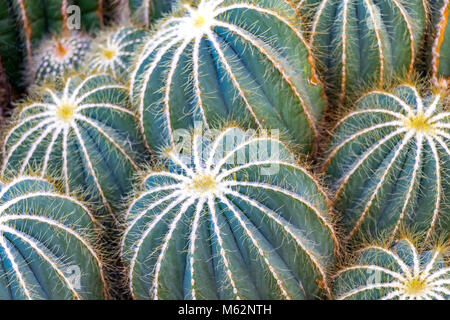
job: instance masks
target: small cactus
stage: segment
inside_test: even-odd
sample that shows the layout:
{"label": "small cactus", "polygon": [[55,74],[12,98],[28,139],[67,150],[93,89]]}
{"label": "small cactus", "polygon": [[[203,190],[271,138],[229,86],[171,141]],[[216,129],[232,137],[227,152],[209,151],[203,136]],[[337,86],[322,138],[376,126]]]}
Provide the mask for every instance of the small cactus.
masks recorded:
{"label": "small cactus", "polygon": [[72,73],[80,69],[86,61],[85,59],[91,44],[91,39],[78,33],[74,33],[66,36],[55,36],[49,39],[43,40],[33,57],[32,78],[29,83],[41,83],[51,81],[56,81],[62,78],[68,73]]}
{"label": "small cactus", "polygon": [[450,300],[450,268],[446,266],[444,248],[438,247],[426,251],[420,252],[413,242],[405,238],[399,241],[391,248],[375,245],[368,246],[359,252],[356,264],[340,271],[336,277],[333,289],[336,299],[363,300]]}
{"label": "small cactus", "polygon": [[95,70],[99,72],[106,72],[110,73],[115,77],[126,81],[129,76],[129,71],[133,59],[134,53],[141,43],[144,36],[145,32],[130,26],[128,27],[121,27],[98,35],[88,56],[88,66],[89,70]]}
{"label": "small cactus", "polygon": [[312,11],[311,36],[311,44],[317,53],[325,80],[330,84],[328,90],[332,99],[342,103],[357,97],[360,92],[371,85],[380,85],[394,77],[410,75],[414,72],[414,66],[423,42],[427,24],[427,9],[424,0],[323,0],[319,1],[306,1],[305,11]]}
{"label": "small cactus", "polygon": [[322,86],[315,77],[313,60],[308,45],[301,34],[295,13],[286,1],[259,1],[255,2],[239,0],[225,1],[203,0],[196,6],[186,4],[178,8],[173,15],[161,20],[152,36],[146,39],[132,75],[130,93],[137,109],[146,141],[152,150],[157,151],[173,144],[175,130],[192,128],[195,122],[200,121],[207,127],[216,128],[231,121],[247,127],[281,130],[282,140],[290,142],[296,151],[307,153],[311,150],[317,137],[317,122],[321,119],[324,103]]}
{"label": "small cactus", "polygon": [[358,234],[369,236],[389,233],[394,238],[403,227],[425,232],[427,238],[450,229],[449,202],[449,172],[450,151],[448,145],[450,138],[450,113],[444,110],[440,93],[422,98],[415,86],[405,85],[396,88],[392,93],[383,91],[373,91],[363,96],[356,104],[354,110],[340,120],[334,130],[328,150],[324,170],[334,195],[334,207],[342,214],[348,241]]}
{"label": "small cactus", "polygon": [[120,197],[125,195],[131,188],[133,173],[138,167],[137,162],[146,154],[135,126],[135,116],[128,108],[127,89],[115,81],[111,76],[103,74],[95,74],[82,78],[69,76],[60,88],[42,88],[36,99],[31,99],[20,106],[9,131],[6,135],[3,148],[4,160],[1,172],[9,177],[31,172],[57,179],[63,186],[65,192],[82,191],[85,197],[94,203],[103,205],[115,219],[114,212],[120,202]]}
{"label": "small cactus", "polygon": [[106,287],[102,270],[102,266],[94,245],[96,236],[95,221],[86,207],[77,200],[61,194],[48,182],[39,178],[21,177],[9,183],[0,182],[0,262],[0,300],[36,300],[47,299],[51,300],[74,299],[104,299]]}
{"label": "small cactus", "polygon": [[195,133],[193,138],[192,155],[182,155],[173,150],[167,151],[169,171],[151,171],[144,179],[142,192],[132,201],[127,214],[128,224],[122,243],[123,258],[128,269],[131,290],[137,299],[310,299],[321,295],[321,288],[327,290],[327,270],[335,262],[334,252],[337,248],[337,240],[331,221],[325,195],[315,180],[303,169],[294,164],[293,157],[280,142],[274,139],[248,135],[236,128],[230,128],[220,133],[214,141]]}

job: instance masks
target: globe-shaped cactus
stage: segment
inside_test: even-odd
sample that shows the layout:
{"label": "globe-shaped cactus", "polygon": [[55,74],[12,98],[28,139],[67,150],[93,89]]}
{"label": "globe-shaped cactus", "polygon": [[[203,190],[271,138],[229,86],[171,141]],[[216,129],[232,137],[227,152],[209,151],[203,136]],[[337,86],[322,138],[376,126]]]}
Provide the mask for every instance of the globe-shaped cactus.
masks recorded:
{"label": "globe-shaped cactus", "polygon": [[67,73],[72,73],[81,69],[85,62],[87,54],[91,45],[91,40],[90,38],[79,33],[73,33],[73,34],[58,36],[44,40],[36,51],[32,59],[33,59],[30,83],[40,83],[57,80],[64,77]]}
{"label": "globe-shaped cactus", "polygon": [[294,164],[293,157],[277,139],[248,135],[235,127],[222,131],[214,140],[194,134],[191,154],[180,154],[173,150],[167,151],[168,170],[149,172],[143,181],[143,191],[132,200],[127,215],[128,224],[122,243],[122,250],[125,263],[128,268],[131,291],[137,299],[312,299],[322,294],[320,289],[328,290],[327,273],[335,260],[334,252],[337,248],[337,239],[331,223],[326,197],[317,182],[303,169]]}
{"label": "globe-shaped cactus", "polygon": [[450,75],[450,32],[448,27],[449,9],[450,4],[448,0],[434,0],[432,3],[432,7],[435,11],[433,16],[434,40],[431,47],[432,63],[432,77],[435,84],[443,80],[447,82]]}
{"label": "globe-shaped cactus", "polygon": [[133,179],[133,174],[138,167],[138,163],[146,153],[135,125],[135,116],[128,108],[127,88],[118,84],[110,75],[94,74],[84,78],[76,77],[69,77],[60,88],[43,88],[36,99],[32,99],[19,107],[17,114],[6,136],[3,149],[4,158],[2,173],[9,177],[31,172],[51,177],[61,183],[66,193],[78,192],[94,204],[101,205],[113,216],[123,196],[130,190]]}
{"label": "globe-shaped cactus", "polygon": [[131,18],[134,22],[145,27],[150,27],[150,25],[171,11],[174,6],[176,6],[177,0],[121,0],[127,3]]}
{"label": "globe-shaped cactus", "polygon": [[446,266],[444,248],[440,247],[420,252],[416,246],[408,239],[402,239],[391,248],[375,245],[368,246],[359,252],[355,265],[343,269],[337,274],[333,290],[336,298],[340,300],[344,299],[355,300],[450,300],[450,268]]}
{"label": "globe-shaped cactus", "polygon": [[333,131],[327,154],[324,170],[334,195],[334,207],[342,214],[348,240],[359,234],[368,237],[390,234],[394,238],[403,227],[425,233],[427,239],[436,234],[450,230],[449,200],[447,196],[450,191],[448,183],[450,179],[449,163],[450,159],[449,141],[450,113],[444,110],[440,93],[422,98],[416,88],[408,84],[396,88],[393,92],[375,91],[366,94],[357,103],[353,111],[341,119]]}
{"label": "globe-shaped cactus", "polygon": [[404,76],[412,73],[423,42],[427,24],[427,12],[424,0],[383,0],[379,1],[367,0],[327,0],[315,1],[307,1],[303,6],[307,7],[313,16],[311,26],[311,44],[317,51],[323,76],[330,85],[329,95],[340,103],[347,101],[357,96],[361,91],[374,84],[379,86],[392,77]]}
{"label": "globe-shaped cactus", "polygon": [[129,71],[134,54],[141,43],[143,39],[145,32],[130,26],[126,27],[120,27],[99,35],[95,40],[88,56],[88,68],[91,70],[96,70],[100,72],[110,72],[115,78],[126,80],[129,76]]}
{"label": "globe-shaped cactus", "polygon": [[102,265],[96,252],[95,245],[96,232],[95,221],[86,207],[77,200],[61,194],[49,183],[42,179],[25,177],[20,177],[9,183],[0,183],[0,300],[35,300],[48,299],[55,300],[78,299],[104,299],[106,287],[102,270]]}
{"label": "globe-shaped cactus", "polygon": [[163,19],[158,25],[155,33],[145,41],[131,78],[131,91],[133,102],[138,110],[142,129],[148,144],[155,152],[174,144],[174,132],[180,129],[189,130],[197,122],[202,122],[206,127],[216,128],[229,121],[248,127],[280,130],[282,139],[292,144],[296,151],[309,152],[317,136],[316,122],[321,119],[324,104],[322,87],[315,76],[312,55],[300,32],[295,13],[287,2],[274,0],[254,2],[240,0],[224,1],[202,0],[196,6],[187,4],[180,6],[174,15]]}

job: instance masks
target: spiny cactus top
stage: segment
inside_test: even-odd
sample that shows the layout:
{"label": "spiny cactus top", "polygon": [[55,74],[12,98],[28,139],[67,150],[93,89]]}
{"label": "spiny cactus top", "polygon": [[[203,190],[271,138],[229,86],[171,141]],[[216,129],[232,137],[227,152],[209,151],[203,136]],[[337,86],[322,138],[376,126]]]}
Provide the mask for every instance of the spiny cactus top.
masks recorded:
{"label": "spiny cactus top", "polygon": [[128,109],[127,89],[115,81],[110,75],[94,74],[84,78],[76,77],[68,77],[61,88],[43,88],[37,99],[33,99],[19,107],[17,116],[6,136],[3,149],[4,157],[2,172],[9,177],[29,171],[57,179],[61,182],[66,192],[82,191],[87,199],[105,206],[108,212],[112,214],[121,197],[130,189],[134,170],[138,167],[137,162],[146,152],[137,131],[134,114]]}
{"label": "spiny cactus top", "polygon": [[69,197],[59,194],[52,185],[42,179],[21,177],[8,184],[0,183],[0,300],[45,299],[104,299],[105,286],[101,263],[94,248],[95,234],[95,222],[86,207],[81,203]]}
{"label": "spiny cactus top", "polygon": [[57,80],[63,77],[67,73],[72,73],[80,68],[85,63],[85,59],[91,43],[91,39],[90,38],[79,33],[74,33],[66,36],[59,36],[44,40],[36,51],[33,59],[31,75],[32,80],[30,82],[40,83],[44,82]]}
{"label": "spiny cactus top", "polygon": [[445,253],[443,247],[419,253],[418,250],[410,240],[404,239],[395,244],[391,249],[375,245],[369,246],[359,252],[357,262],[354,266],[348,267],[339,272],[334,286],[334,293],[337,299],[368,300],[450,300],[450,268],[446,266],[444,258]]}
{"label": "spiny cactus top", "polygon": [[450,76],[450,32],[448,26],[450,0],[436,0],[433,2],[436,13],[433,20],[435,36],[432,48],[432,73],[433,81],[437,84],[441,77],[447,80]]}
{"label": "spiny cactus top", "polygon": [[335,196],[334,203],[336,209],[342,213],[349,239],[362,230],[365,236],[390,233],[393,238],[403,225],[419,231],[426,231],[427,238],[437,232],[450,230],[449,198],[448,200],[450,175],[449,167],[450,155],[449,145],[450,135],[450,113],[443,110],[441,98],[439,94],[421,98],[416,88],[407,85],[397,87],[392,93],[381,91],[375,91],[365,95],[357,103],[355,109],[338,123],[333,133],[328,150],[325,171]]}
{"label": "spiny cactus top", "polygon": [[251,136],[236,128],[231,128],[224,131],[213,141],[194,133],[191,156],[178,154],[173,150],[167,152],[170,170],[149,172],[144,181],[144,191],[132,202],[128,211],[128,224],[123,241],[123,256],[128,267],[132,293],[137,299],[297,299],[318,297],[320,289],[327,289],[327,270],[334,262],[334,253],[337,241],[331,223],[325,195],[316,182],[305,170],[292,163],[292,156],[280,142],[274,139]]}
{"label": "spiny cactus top", "polygon": [[126,2],[127,2],[131,17],[132,21],[136,23],[145,27],[149,27],[153,23],[171,11],[172,7],[176,5],[177,0],[120,0]]}
{"label": "spiny cactus top", "polygon": [[413,73],[415,62],[422,44],[427,24],[427,17],[425,4],[424,0],[322,0],[314,2],[313,9],[314,14],[311,33],[311,44],[317,51],[325,77],[332,87],[330,92],[335,94],[338,101],[343,102],[347,96],[352,98],[358,95],[363,86],[369,86],[373,84],[380,84],[391,77]]}
{"label": "spiny cactus top", "polygon": [[132,61],[135,52],[140,44],[145,33],[143,30],[139,30],[130,26],[128,27],[120,27],[117,29],[98,35],[94,42],[93,46],[87,59],[88,61],[90,70],[96,70],[102,72],[109,72],[115,77],[119,79],[128,79]]}
{"label": "spiny cactus top", "polygon": [[276,129],[280,130],[284,140],[290,142],[298,151],[309,152],[316,137],[316,122],[320,119],[324,105],[322,86],[317,84],[311,53],[298,28],[296,14],[284,0],[255,1],[241,0],[201,0],[197,6],[187,4],[180,6],[174,15],[162,20],[153,35],[147,39],[132,76],[130,89],[134,103],[138,109],[141,123],[148,145],[155,151],[173,144],[174,130],[192,128],[195,121],[203,121],[207,127],[216,127],[230,120],[247,127]]}

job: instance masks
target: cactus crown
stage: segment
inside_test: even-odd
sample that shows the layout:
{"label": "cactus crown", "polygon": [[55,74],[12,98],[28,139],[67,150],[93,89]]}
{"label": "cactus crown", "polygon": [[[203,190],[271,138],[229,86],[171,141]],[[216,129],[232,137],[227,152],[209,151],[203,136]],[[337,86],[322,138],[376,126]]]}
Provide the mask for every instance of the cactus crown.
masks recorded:
{"label": "cactus crown", "polygon": [[337,274],[334,289],[337,299],[373,299],[388,300],[392,299],[407,300],[428,300],[435,299],[442,300],[450,298],[450,268],[446,266],[444,259],[445,252],[443,248],[438,248],[420,253],[411,240],[403,238],[391,248],[375,245],[368,246],[358,253],[357,263],[353,266],[345,268]]}

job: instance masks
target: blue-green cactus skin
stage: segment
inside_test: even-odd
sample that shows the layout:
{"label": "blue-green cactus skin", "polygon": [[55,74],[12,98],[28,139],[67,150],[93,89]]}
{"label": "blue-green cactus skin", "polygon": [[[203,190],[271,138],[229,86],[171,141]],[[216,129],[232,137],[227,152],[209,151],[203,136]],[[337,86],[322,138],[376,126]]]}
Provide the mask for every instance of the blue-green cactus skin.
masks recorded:
{"label": "blue-green cactus skin", "polygon": [[394,238],[405,227],[424,234],[427,239],[446,232],[450,229],[449,201],[450,173],[449,169],[450,153],[449,147],[450,113],[444,110],[442,97],[438,92],[422,98],[417,89],[410,85],[404,85],[396,88],[393,92],[381,91],[373,91],[363,96],[348,115],[342,118],[333,131],[326,155],[324,170],[334,198],[334,208],[342,214],[348,241],[358,235],[364,238],[383,236]]}
{"label": "blue-green cactus skin", "polygon": [[304,153],[311,151],[318,135],[317,124],[321,118],[325,103],[322,85],[317,82],[311,52],[299,29],[299,22],[294,11],[286,1],[275,0],[254,2],[241,0],[225,1],[202,0],[197,6],[191,5],[180,6],[174,15],[161,20],[152,36],[145,40],[142,51],[138,58],[131,80],[130,94],[138,111],[142,129],[149,147],[156,152],[173,144],[174,132],[179,129],[189,130],[198,121],[207,127],[216,128],[230,121],[246,127],[280,130],[283,141],[289,142],[295,150]]}
{"label": "blue-green cactus skin", "polygon": [[333,288],[335,299],[358,300],[450,300],[450,270],[445,261],[445,248],[436,248],[420,252],[416,246],[409,240],[405,238],[396,243],[392,248],[376,245],[368,246],[359,252],[355,265],[343,269],[337,274]]}
{"label": "blue-green cactus skin", "polygon": [[170,13],[175,6],[176,8],[177,0],[123,0],[128,2],[128,6],[130,13],[132,21],[139,25],[146,27],[150,27],[153,23],[167,14]]}
{"label": "blue-green cactus skin", "polygon": [[312,11],[311,34],[311,45],[317,52],[322,75],[328,85],[330,98],[337,103],[344,103],[356,97],[362,92],[374,85],[378,86],[393,78],[411,75],[414,71],[414,65],[417,61],[422,46],[427,25],[427,10],[425,2],[421,0],[324,0],[320,1],[310,1],[303,6],[311,5],[304,11]]}
{"label": "blue-green cactus skin", "polygon": [[10,183],[0,183],[0,300],[39,300],[104,299],[106,287],[102,271],[102,265],[95,248],[95,240],[97,236],[95,221],[86,207],[78,201],[67,196],[60,194],[51,184],[44,180],[36,178],[21,177]]}
{"label": "blue-green cactus skin", "polygon": [[327,273],[334,263],[337,246],[336,234],[333,228],[325,194],[315,180],[303,169],[294,164],[292,155],[278,140],[249,135],[236,128],[225,129],[214,141],[195,133],[192,148],[193,155],[180,154],[173,150],[167,151],[168,171],[153,171],[147,174],[143,183],[143,189],[131,202],[127,215],[128,224],[122,243],[122,254],[129,273],[131,291],[136,299],[311,299],[327,294]]}
{"label": "blue-green cactus skin", "polygon": [[429,47],[431,50],[430,54],[432,59],[431,69],[433,81],[437,84],[441,79],[448,80],[450,76],[450,28],[448,28],[449,8],[450,4],[448,0],[432,0],[430,6],[433,12],[432,21],[432,28],[431,32],[433,36],[433,44]]}

